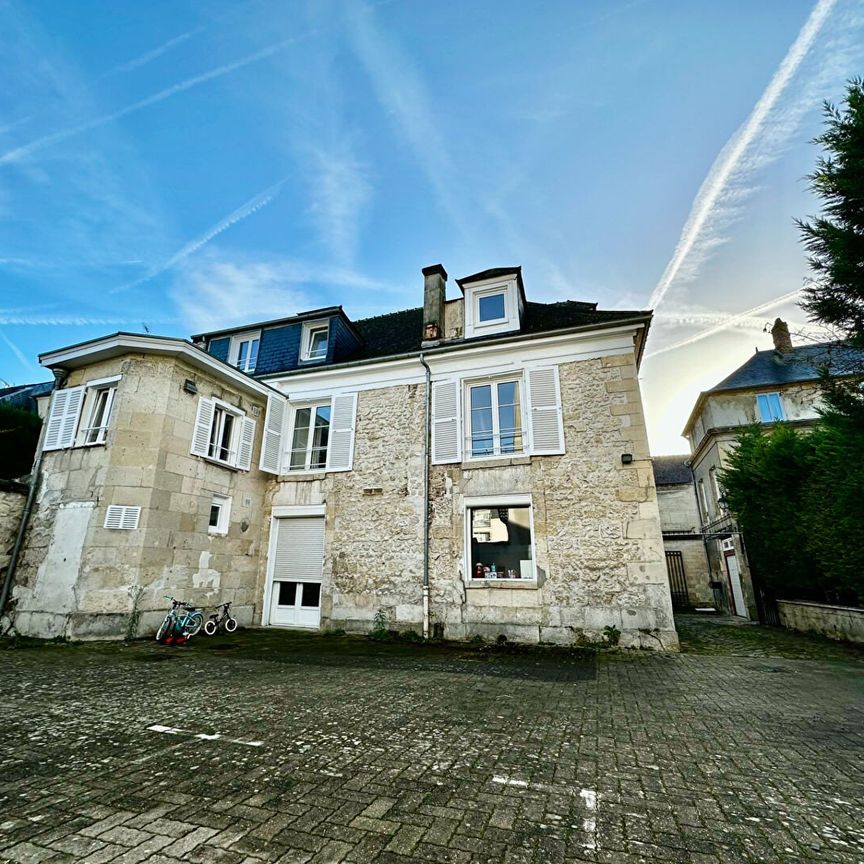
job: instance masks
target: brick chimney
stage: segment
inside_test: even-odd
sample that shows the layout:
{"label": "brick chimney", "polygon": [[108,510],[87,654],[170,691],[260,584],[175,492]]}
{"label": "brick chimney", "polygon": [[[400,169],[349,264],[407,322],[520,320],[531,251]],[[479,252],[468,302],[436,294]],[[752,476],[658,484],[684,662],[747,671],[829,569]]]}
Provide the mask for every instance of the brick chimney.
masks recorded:
{"label": "brick chimney", "polygon": [[444,313],[447,273],[441,264],[435,264],[423,268],[424,286],[423,329],[422,341],[423,345],[437,342],[443,338],[444,330]]}
{"label": "brick chimney", "polygon": [[771,330],[775,351],[780,354],[786,354],[791,352],[793,347],[787,323],[782,320],[778,317],[775,321]]}

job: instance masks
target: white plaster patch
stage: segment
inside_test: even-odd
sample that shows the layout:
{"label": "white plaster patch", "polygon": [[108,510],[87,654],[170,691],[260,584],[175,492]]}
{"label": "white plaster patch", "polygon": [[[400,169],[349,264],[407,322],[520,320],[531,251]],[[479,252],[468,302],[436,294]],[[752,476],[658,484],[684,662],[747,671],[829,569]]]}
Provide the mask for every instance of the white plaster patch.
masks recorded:
{"label": "white plaster patch", "polygon": [[210,550],[202,550],[199,556],[199,568],[197,572],[192,575],[193,587],[197,589],[206,588],[219,589],[221,582],[221,573],[209,567],[211,554]]}

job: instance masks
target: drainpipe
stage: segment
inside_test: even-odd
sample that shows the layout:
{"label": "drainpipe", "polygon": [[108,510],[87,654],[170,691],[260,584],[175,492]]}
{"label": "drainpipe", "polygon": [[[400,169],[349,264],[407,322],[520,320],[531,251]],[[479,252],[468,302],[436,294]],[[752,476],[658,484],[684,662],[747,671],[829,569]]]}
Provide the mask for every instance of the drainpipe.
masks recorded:
{"label": "drainpipe", "polygon": [[424,539],[423,552],[423,591],[422,595],[423,617],[423,640],[429,640],[429,542],[430,537],[429,494],[430,481],[429,470],[429,462],[431,435],[431,370],[422,352],[418,357],[425,370],[425,403],[423,465],[423,535]]}
{"label": "drainpipe", "polygon": [[[36,454],[29,481],[29,486],[27,496],[6,573],[5,579],[0,594],[0,618],[3,615],[12,587],[17,566],[23,546],[23,542],[32,512],[40,479],[44,439],[48,425],[46,416],[41,428],[37,444]],[[63,386],[69,373],[59,374],[55,371],[55,390]]]}

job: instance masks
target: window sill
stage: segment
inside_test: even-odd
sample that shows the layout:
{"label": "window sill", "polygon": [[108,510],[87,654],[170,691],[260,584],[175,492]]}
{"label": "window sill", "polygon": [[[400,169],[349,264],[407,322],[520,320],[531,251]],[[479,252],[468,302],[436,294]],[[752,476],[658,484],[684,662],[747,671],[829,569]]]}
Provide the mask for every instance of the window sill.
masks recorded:
{"label": "window sill", "polygon": [[462,465],[464,470],[476,468],[487,468],[502,467],[516,465],[526,465],[531,463],[531,456],[525,453],[516,455],[508,456],[470,457],[463,460]]}
{"label": "window sill", "polygon": [[536,579],[473,579],[465,583],[467,589],[500,589],[523,590],[536,590],[539,586]]}
{"label": "window sill", "polygon": [[278,479],[281,481],[304,481],[323,480],[326,476],[326,471],[322,470],[311,470],[307,471],[293,471],[280,474]]}
{"label": "window sill", "polygon": [[199,458],[208,463],[227,469],[231,471],[235,471],[239,472],[240,469],[236,466],[226,462],[210,457],[203,456],[199,456]]}
{"label": "window sill", "polygon": [[321,364],[326,362],[327,359],[325,355],[324,357],[312,358],[314,357],[300,357],[300,363],[308,365]]}

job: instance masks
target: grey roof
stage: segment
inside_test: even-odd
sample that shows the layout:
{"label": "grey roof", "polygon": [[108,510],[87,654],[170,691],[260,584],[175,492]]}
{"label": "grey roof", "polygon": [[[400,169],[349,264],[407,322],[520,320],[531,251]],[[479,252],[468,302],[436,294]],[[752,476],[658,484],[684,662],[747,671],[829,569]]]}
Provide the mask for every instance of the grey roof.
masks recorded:
{"label": "grey roof", "polygon": [[54,381],[33,384],[19,385],[0,389],[0,404],[36,413],[36,398],[50,394],[54,385]]}
{"label": "grey roof", "polygon": [[775,350],[758,351],[722,381],[710,389],[708,393],[788,384],[818,380],[822,368],[827,367],[834,374],[847,374],[852,371],[857,363],[859,367],[864,365],[864,351],[849,346],[839,342],[831,342],[795,347],[789,352],[781,354]]}
{"label": "grey roof", "polygon": [[688,462],[690,454],[683,455],[661,456],[653,458],[653,467],[655,482],[657,486],[679,485],[692,483],[693,478],[692,471]]}

